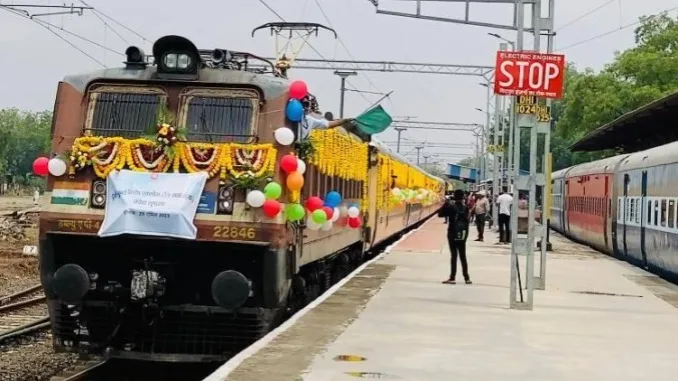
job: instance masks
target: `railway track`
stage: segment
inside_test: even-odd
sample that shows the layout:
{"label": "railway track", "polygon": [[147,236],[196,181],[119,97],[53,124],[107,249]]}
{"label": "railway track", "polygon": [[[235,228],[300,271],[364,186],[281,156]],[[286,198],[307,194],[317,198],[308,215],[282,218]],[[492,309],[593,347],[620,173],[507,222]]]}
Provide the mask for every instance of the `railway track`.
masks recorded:
{"label": "railway track", "polygon": [[35,314],[33,308],[46,300],[46,298],[42,293],[42,286],[38,284],[12,294],[0,297],[0,344],[7,340],[49,328],[49,318],[47,315]]}
{"label": "railway track", "polygon": [[49,381],[83,381],[104,379],[102,377],[106,371],[106,369],[109,364],[106,360],[88,360],[86,361],[82,361],[70,368],[63,371],[57,375],[50,377]]}

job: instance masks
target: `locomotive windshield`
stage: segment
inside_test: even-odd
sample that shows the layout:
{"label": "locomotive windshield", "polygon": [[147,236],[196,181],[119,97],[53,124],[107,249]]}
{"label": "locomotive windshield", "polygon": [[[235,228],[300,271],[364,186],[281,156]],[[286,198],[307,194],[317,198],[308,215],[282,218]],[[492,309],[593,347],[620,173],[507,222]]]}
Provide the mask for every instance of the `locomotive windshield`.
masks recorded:
{"label": "locomotive windshield", "polygon": [[196,89],[188,92],[181,100],[182,104],[183,125],[186,127],[188,141],[219,143],[224,142],[236,142],[243,143],[250,142],[255,133],[254,129],[259,103],[258,95],[254,92],[238,90],[202,90]]}
{"label": "locomotive windshield", "polygon": [[108,137],[116,136],[136,138],[143,134],[148,128],[154,124],[158,110],[164,102],[164,95],[160,89],[105,87],[91,92],[88,110],[88,128],[92,135]]}

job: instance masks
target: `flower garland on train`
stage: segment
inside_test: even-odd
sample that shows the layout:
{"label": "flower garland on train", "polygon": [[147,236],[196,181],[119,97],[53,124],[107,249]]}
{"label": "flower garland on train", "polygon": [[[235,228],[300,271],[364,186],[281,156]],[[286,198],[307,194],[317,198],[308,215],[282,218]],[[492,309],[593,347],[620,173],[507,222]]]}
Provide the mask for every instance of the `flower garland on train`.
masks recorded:
{"label": "flower garland on train", "polygon": [[377,196],[377,208],[380,210],[390,210],[397,206],[406,203],[420,203],[427,206],[437,202],[440,197],[440,193],[441,181],[432,177],[426,173],[406,163],[403,163],[385,154],[378,154],[379,172],[377,184],[378,189]]}

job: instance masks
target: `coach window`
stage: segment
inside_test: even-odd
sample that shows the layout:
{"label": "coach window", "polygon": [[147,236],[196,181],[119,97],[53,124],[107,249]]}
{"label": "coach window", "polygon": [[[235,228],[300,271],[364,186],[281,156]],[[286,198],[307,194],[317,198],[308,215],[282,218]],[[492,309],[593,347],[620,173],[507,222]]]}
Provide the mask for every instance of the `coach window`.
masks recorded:
{"label": "coach window", "polygon": [[661,208],[660,223],[662,227],[666,227],[666,223],[667,205],[667,201],[668,200],[665,199],[661,200]]}
{"label": "coach window", "polygon": [[653,213],[654,217],[653,220],[653,224],[654,226],[658,226],[658,200],[654,200],[653,207]]}
{"label": "coach window", "polygon": [[636,198],[636,214],[635,223],[640,224],[641,220],[642,206],[641,200],[640,198]]}
{"label": "coach window", "polygon": [[647,208],[646,212],[647,218],[647,224],[650,225],[652,220],[652,212],[651,214],[652,206],[652,200],[648,200],[647,203]]}
{"label": "coach window", "polygon": [[635,220],[636,210],[635,205],[636,201],[633,197],[630,201],[630,209],[629,222],[633,223]]}
{"label": "coach window", "polygon": [[671,199],[668,203],[668,227],[670,228],[674,228],[675,224],[675,208],[676,206],[675,199]]}

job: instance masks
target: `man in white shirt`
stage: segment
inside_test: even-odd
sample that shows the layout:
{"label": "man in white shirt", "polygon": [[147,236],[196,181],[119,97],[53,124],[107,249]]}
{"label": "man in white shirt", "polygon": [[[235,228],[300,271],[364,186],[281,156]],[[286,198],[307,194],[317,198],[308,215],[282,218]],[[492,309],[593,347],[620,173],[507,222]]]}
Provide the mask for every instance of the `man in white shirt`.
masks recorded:
{"label": "man in white shirt", "polygon": [[501,194],[497,198],[496,202],[499,208],[498,220],[499,232],[499,243],[507,244],[511,242],[510,217],[511,213],[511,209],[513,198],[508,192],[506,187],[504,187]]}
{"label": "man in white shirt", "polygon": [[342,119],[329,121],[320,115],[319,107],[316,99],[313,95],[309,94],[302,100],[302,104],[304,107],[305,115],[300,124],[300,140],[307,138],[311,131],[318,128],[323,129],[338,127],[351,120],[349,119]]}

